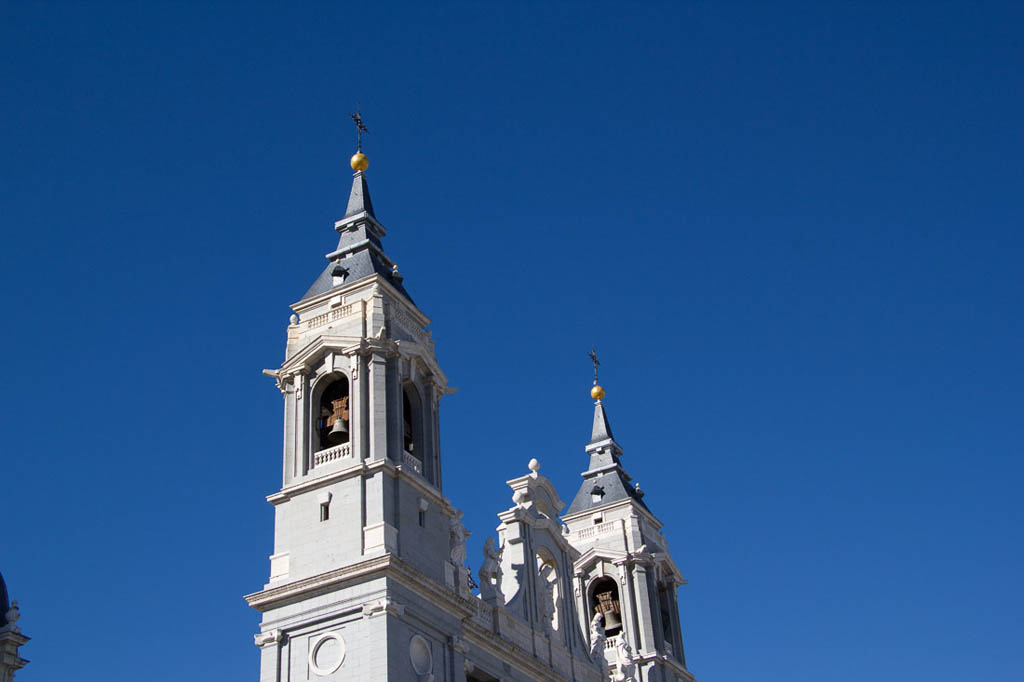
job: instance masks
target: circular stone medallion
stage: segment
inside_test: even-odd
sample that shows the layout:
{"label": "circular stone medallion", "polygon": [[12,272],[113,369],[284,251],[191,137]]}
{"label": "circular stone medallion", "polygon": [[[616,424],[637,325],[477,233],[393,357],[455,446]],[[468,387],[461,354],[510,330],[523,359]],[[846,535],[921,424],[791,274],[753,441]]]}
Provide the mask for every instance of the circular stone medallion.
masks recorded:
{"label": "circular stone medallion", "polygon": [[412,637],[410,643],[410,658],[414,671],[419,675],[429,675],[432,669],[432,657],[430,645],[422,636],[417,634]]}
{"label": "circular stone medallion", "polygon": [[346,646],[344,640],[339,633],[330,632],[322,635],[315,640],[309,651],[308,661],[311,671],[319,676],[326,676],[332,674],[340,668],[346,655]]}

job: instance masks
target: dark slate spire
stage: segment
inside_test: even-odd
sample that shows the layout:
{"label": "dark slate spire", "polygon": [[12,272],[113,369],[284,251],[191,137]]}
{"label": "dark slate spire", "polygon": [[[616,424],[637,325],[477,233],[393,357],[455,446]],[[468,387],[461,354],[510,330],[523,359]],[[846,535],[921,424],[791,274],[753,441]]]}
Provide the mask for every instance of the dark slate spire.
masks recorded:
{"label": "dark slate spire", "polygon": [[346,211],[343,218],[335,223],[335,229],[340,234],[337,248],[326,256],[330,262],[300,300],[305,300],[325,293],[333,289],[376,274],[381,276],[411,301],[403,285],[394,263],[384,252],[381,240],[387,234],[384,227],[377,219],[373,209],[365,171],[369,161],[361,152],[353,156],[351,163],[355,172]]}
{"label": "dark slate spire", "polygon": [[562,516],[595,510],[630,498],[646,509],[641,493],[630,483],[632,479],[621,465],[620,461],[623,451],[620,445],[615,441],[603,403],[604,391],[601,387],[595,385],[591,395],[595,397],[594,418],[591,438],[585,450],[590,456],[588,471],[583,472],[583,481],[573,501]]}
{"label": "dark slate spire", "polygon": [[10,607],[8,592],[2,574],[0,574],[0,623]]}
{"label": "dark slate spire", "polygon": [[347,218],[364,212],[371,217],[375,217],[365,174],[363,171],[357,171],[354,176],[352,187],[345,215],[344,217]]}
{"label": "dark slate spire", "polygon": [[601,400],[595,401],[595,408],[592,435],[590,442],[592,444],[611,439],[614,440],[609,422]]}

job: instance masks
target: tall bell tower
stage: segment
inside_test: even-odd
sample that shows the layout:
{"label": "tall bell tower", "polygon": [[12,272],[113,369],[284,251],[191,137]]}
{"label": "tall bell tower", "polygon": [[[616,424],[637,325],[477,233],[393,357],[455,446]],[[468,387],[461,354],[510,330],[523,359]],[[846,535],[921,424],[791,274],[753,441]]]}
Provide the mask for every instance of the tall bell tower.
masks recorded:
{"label": "tall bell tower", "polygon": [[[350,159],[354,175],[345,215],[333,225],[340,236],[336,248],[326,255],[326,266],[302,298],[293,305],[283,365],[263,372],[275,379],[284,399],[284,438],[282,488],[267,498],[275,509],[275,534],[268,581],[261,591],[245,597],[263,616],[256,642],[261,649],[261,682],[319,679],[416,679],[444,656],[446,637],[441,616],[428,628],[414,606],[425,600],[408,583],[444,586],[468,596],[464,551],[452,547],[466,538],[458,513],[442,494],[438,408],[443,395],[453,392],[436,361],[428,319],[415,305],[396,266],[382,248],[386,231],[375,215],[366,178],[368,160],[361,150]],[[386,644],[396,637],[411,641],[417,655],[410,657],[409,644],[395,649]]]}
{"label": "tall bell tower", "polygon": [[596,377],[590,394],[595,401],[592,434],[586,448],[589,464],[577,493],[561,517],[568,529],[568,540],[580,554],[574,562],[577,608],[583,617],[588,618],[599,612],[603,617],[605,659],[613,673],[635,667],[638,679],[655,682],[693,682],[694,678],[686,668],[676,591],[686,581],[670,555],[662,524],[644,502],[644,494],[621,465],[623,450],[614,438],[603,402],[605,391],[597,382],[597,360],[592,351]]}

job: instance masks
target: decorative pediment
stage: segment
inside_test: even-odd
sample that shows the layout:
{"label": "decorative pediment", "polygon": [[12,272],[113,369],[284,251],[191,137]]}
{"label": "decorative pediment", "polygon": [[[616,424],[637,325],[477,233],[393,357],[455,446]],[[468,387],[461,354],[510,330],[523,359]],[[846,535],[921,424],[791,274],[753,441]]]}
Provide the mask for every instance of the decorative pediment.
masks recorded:
{"label": "decorative pediment", "polygon": [[581,554],[578,559],[574,562],[573,568],[575,573],[585,573],[597,563],[604,561],[611,563],[623,563],[629,560],[631,556],[629,552],[607,548],[597,547],[591,547]]}
{"label": "decorative pediment", "polygon": [[565,503],[560,499],[554,486],[548,479],[538,473],[540,466],[536,459],[531,459],[529,466],[531,473],[505,482],[513,489],[513,500],[518,508],[530,511],[552,520],[557,520],[559,511],[563,508]]}
{"label": "decorative pediment", "polygon": [[578,574],[587,572],[594,566],[603,561],[614,564],[640,563],[657,566],[663,574],[671,576],[677,585],[687,584],[681,571],[667,552],[647,552],[646,547],[642,547],[640,551],[631,552],[602,547],[592,547],[584,551],[574,563],[574,571]]}

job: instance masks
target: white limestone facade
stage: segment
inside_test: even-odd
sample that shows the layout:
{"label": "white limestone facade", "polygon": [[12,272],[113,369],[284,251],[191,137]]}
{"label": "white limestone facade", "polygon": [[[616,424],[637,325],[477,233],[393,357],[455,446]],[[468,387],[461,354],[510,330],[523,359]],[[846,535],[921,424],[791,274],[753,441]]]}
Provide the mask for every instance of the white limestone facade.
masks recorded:
{"label": "white limestone facade", "polygon": [[627,481],[600,400],[596,406],[595,437],[587,448],[592,461],[578,494],[560,520],[565,505],[534,459],[525,474],[509,481],[512,506],[500,513],[496,541],[489,541],[478,567],[479,595],[472,593],[461,514],[443,494],[439,409],[443,397],[453,391],[437,362],[427,318],[413,302],[381,244],[386,232],[374,214],[364,171],[357,171],[345,216],[335,224],[340,239],[319,279],[293,308],[283,364],[264,372],[275,379],[285,402],[282,488],[267,498],[275,510],[275,530],[267,584],[245,600],[263,616],[255,641],[260,651],[260,682],[360,680],[416,680],[440,682],[651,680],[664,682],[694,679],[685,667],[675,589],[685,581],[669,554],[660,524],[635,491],[606,484],[608,480]]}

